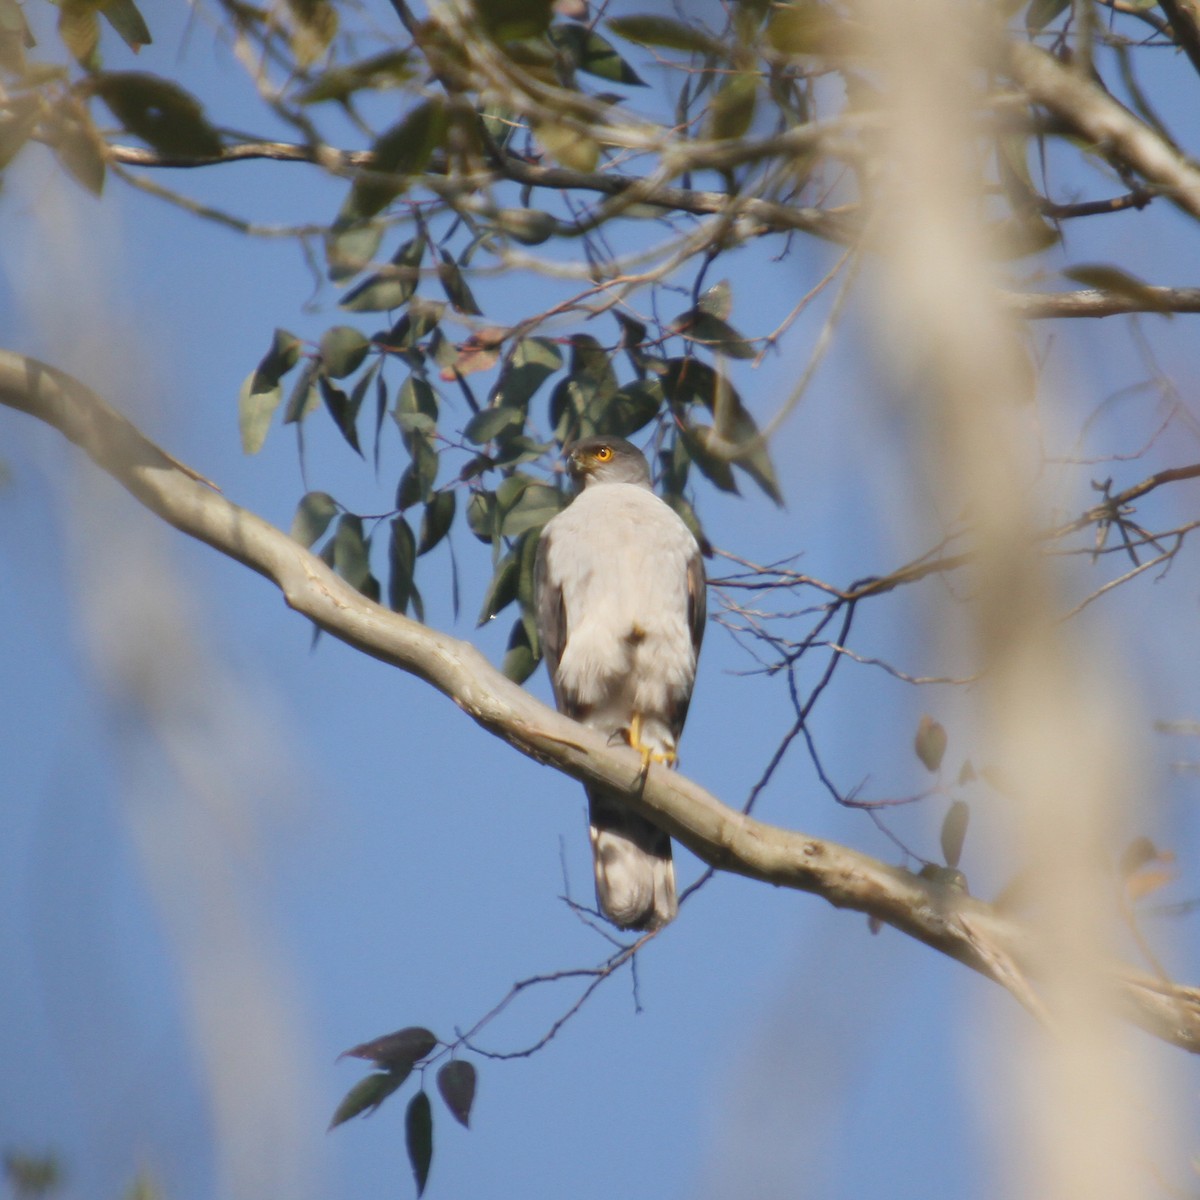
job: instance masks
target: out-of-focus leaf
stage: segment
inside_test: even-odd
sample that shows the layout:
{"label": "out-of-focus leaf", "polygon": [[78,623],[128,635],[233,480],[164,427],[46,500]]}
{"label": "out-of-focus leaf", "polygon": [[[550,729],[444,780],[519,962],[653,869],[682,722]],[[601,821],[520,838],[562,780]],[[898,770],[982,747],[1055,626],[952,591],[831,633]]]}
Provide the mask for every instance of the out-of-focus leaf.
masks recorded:
{"label": "out-of-focus leaf", "polygon": [[133,0],[106,0],[100,7],[100,13],[135,54],[144,46],[152,43],[152,38],[146,22]]}
{"label": "out-of-focus leaf", "polygon": [[695,308],[700,312],[723,321],[728,319],[732,310],[732,289],[729,281],[725,279],[718,282],[705,290],[699,298]]}
{"label": "out-of-focus leaf", "polygon": [[358,590],[362,590],[370,574],[369,551],[364,535],[362,518],[354,514],[344,513],[339,519],[333,539],[333,568],[345,581]]}
{"label": "out-of-focus leaf", "polygon": [[958,786],[963,786],[976,780],[976,772],[970,760],[963,761],[957,780]]}
{"label": "out-of-focus leaf", "polygon": [[1171,315],[1169,305],[1157,296],[1152,288],[1143,280],[1111,264],[1082,264],[1062,271],[1064,276],[1087,287],[1115,293],[1126,297],[1146,308]]}
{"label": "out-of-focus leaf", "polygon": [[420,278],[420,266],[427,244],[424,236],[419,236],[404,243],[392,258],[390,268],[372,275],[348,292],[338,305],[348,311],[384,311],[400,307],[413,296]]}
{"label": "out-of-focus leaf", "polygon": [[497,211],[492,218],[492,226],[525,245],[538,245],[547,241],[554,233],[558,225],[557,219],[548,213],[533,208],[504,208]]}
{"label": "out-of-focus leaf", "polygon": [[59,5],[58,32],[65,46],[82,66],[99,66],[97,55],[100,32],[95,5],[89,0],[67,0]]}
{"label": "out-of-focus leaf", "polygon": [[389,606],[396,612],[403,613],[407,610],[414,595],[414,575],[416,555],[416,547],[411,528],[403,517],[395,517],[391,523],[391,535],[389,545],[389,583],[388,590]]}
{"label": "out-of-focus leaf", "polygon": [[1132,841],[1126,848],[1119,861],[1119,869],[1128,899],[1134,901],[1141,899],[1173,881],[1176,876],[1174,853],[1159,849],[1146,836],[1140,836]]}
{"label": "out-of-focus leaf", "polygon": [[490,37],[499,42],[537,38],[546,33],[550,23],[552,10],[552,0],[474,0],[474,7],[484,29]]}
{"label": "out-of-focus leaf", "polygon": [[384,226],[379,222],[368,221],[334,225],[325,233],[324,244],[328,278],[334,282],[341,282],[358,274],[373,261],[383,236]]}
{"label": "out-of-focus leaf", "polygon": [[416,105],[397,123],[381,134],[372,146],[373,162],[355,181],[339,215],[346,219],[369,219],[377,214],[406,190],[413,176],[423,171],[436,149],[441,145],[446,129],[445,103],[439,99],[430,99]]}
{"label": "out-of-focus leaf", "polygon": [[452,524],[456,508],[456,495],[453,489],[434,493],[423,512],[417,554],[422,555],[433,549],[445,536]]}
{"label": "out-of-focus leaf", "polygon": [[305,547],[311,547],[325,532],[333,518],[338,513],[338,505],[332,496],[323,491],[310,491],[303,496],[298,506],[292,522],[290,536]]}
{"label": "out-of-focus leaf", "polygon": [[438,417],[438,403],[436,394],[428,383],[418,375],[410,374],[396,394],[396,405],[393,415],[400,428],[406,447],[411,448],[412,436],[426,436],[435,430]]}
{"label": "out-of-focus leaf", "polygon": [[1041,252],[1061,240],[1060,230],[1034,213],[1013,215],[992,223],[990,234],[990,244],[993,253],[1001,260],[1017,259]]}
{"label": "out-of-focus leaf", "polygon": [[[18,0],[0,0],[0,68],[14,75],[24,75],[27,68],[25,51],[33,48],[36,43]],[[10,98],[10,113],[13,107]]]}
{"label": "out-of-focus leaf", "polygon": [[337,11],[328,0],[288,0],[287,6],[293,19],[290,41],[292,53],[301,67],[306,67],[322,56],[331,44],[337,32],[339,23]]}
{"label": "out-of-focus leaf", "polygon": [[[41,117],[41,102],[37,96],[14,97],[5,106],[4,111],[0,111],[0,170],[4,169],[29,140]],[[0,27],[0,43],[5,35]],[[0,3],[12,2],[16,0],[0,0]]]}
{"label": "out-of-focus leaf", "polygon": [[481,627],[486,624],[517,598],[519,564],[517,555],[511,552],[503,557],[498,564],[486,591],[477,623]]}
{"label": "out-of-focus leaf", "polygon": [[970,812],[968,804],[960,800],[956,800],[950,806],[943,821],[940,833],[940,840],[945,864],[951,868],[958,868],[969,823]]}
{"label": "out-of-focus leaf", "polygon": [[845,23],[831,6],[818,0],[791,0],[787,4],[774,5],[766,29],[767,43],[778,53],[788,55],[806,55],[829,56],[843,52],[849,47],[850,41]]}
{"label": "out-of-focus leaf", "polygon": [[730,76],[713,98],[708,115],[708,136],[714,140],[733,140],[742,138],[749,130],[755,113],[758,82],[757,74],[752,71],[743,71]]}
{"label": "out-of-focus leaf", "polygon": [[1030,35],[1039,33],[1049,24],[1070,7],[1072,0],[1032,0],[1026,11],[1025,22],[1027,31]]}
{"label": "out-of-focus leaf", "polygon": [[750,359],[756,356],[756,350],[741,334],[724,320],[716,316],[695,308],[677,318],[672,324],[672,328],[690,340],[696,341],[716,353],[739,359]]}
{"label": "out-of-focus leaf", "polygon": [[482,445],[502,435],[507,431],[516,431],[522,428],[524,423],[524,414],[519,408],[491,407],[482,410],[474,415],[468,423],[463,432],[465,438],[477,445]]}
{"label": "out-of-focus leaf", "polygon": [[329,1131],[357,1116],[374,1112],[404,1081],[403,1077],[398,1077],[389,1073],[382,1072],[369,1075],[357,1083],[346,1095],[338,1106],[328,1126]]}
{"label": "out-of-focus leaf", "polygon": [[943,726],[927,714],[923,714],[920,719],[917,732],[914,739],[914,750],[923,765],[931,772],[935,772],[939,769],[947,746],[947,735]]}
{"label": "out-of-focus leaf", "polygon": [[724,58],[728,55],[728,48],[719,41],[701,30],[669,18],[649,14],[614,18],[606,22],[608,28],[626,40],[640,45],[698,53]]}
{"label": "out-of-focus leaf", "polygon": [[599,161],[600,147],[596,141],[571,125],[553,120],[538,120],[531,123],[538,140],[549,155],[566,168],[586,173],[594,171]]}
{"label": "out-of-focus leaf", "polygon": [[583,24],[570,22],[552,24],[549,31],[550,40],[561,50],[567,53],[576,68],[608,81],[637,86],[645,86],[644,82],[627,62],[623,60],[607,40]]}
{"label": "out-of-focus leaf", "polygon": [[482,315],[482,311],[479,307],[462,273],[460,266],[447,255],[438,264],[438,277],[444,291],[453,308],[458,312],[471,315]]}
{"label": "out-of-focus leaf", "polygon": [[432,1110],[428,1095],[421,1090],[410,1100],[406,1113],[405,1127],[406,1147],[416,1182],[418,1198],[422,1195],[428,1178],[433,1153]]}
{"label": "out-of-focus leaf", "polygon": [[443,1099],[454,1118],[466,1128],[469,1128],[469,1120],[476,1089],[476,1072],[474,1066],[468,1061],[456,1059],[445,1064],[439,1071],[437,1077],[437,1087]]}
{"label": "out-of-focus leaf", "polygon": [[105,146],[87,112],[81,108],[77,114],[68,114],[54,124],[48,143],[61,164],[74,179],[95,196],[102,193],[106,175]]}
{"label": "out-of-focus leaf", "polygon": [[437,1036],[425,1027],[406,1027],[400,1030],[355,1046],[343,1052],[338,1058],[353,1057],[371,1061],[387,1071],[408,1073],[414,1065],[433,1051],[439,1043]]}
{"label": "out-of-focus leaf", "polygon": [[324,375],[319,375],[318,380],[321,395],[336,426],[346,441],[355,452],[362,456],[356,425],[357,409],[343,390],[336,386]]}
{"label": "out-of-focus leaf", "polygon": [[161,77],[143,72],[108,72],[94,77],[90,83],[91,91],[100,97],[124,128],[163,154],[203,158],[219,156],[222,149],[220,135],[207,121],[201,103],[177,84]]}
{"label": "out-of-focus leaf", "polygon": [[652,379],[634,381],[622,387],[606,408],[605,431],[621,437],[629,437],[643,428],[657,415],[663,402],[663,394],[660,382]]}
{"label": "out-of-focus leaf", "polygon": [[277,383],[255,391],[256,371],[250,373],[244,381],[239,394],[239,429],[243,451],[247,454],[255,454],[260,451],[265,441],[272,417],[282,398],[282,387]]}
{"label": "out-of-focus leaf", "polygon": [[271,346],[260,361],[253,375],[252,391],[265,391],[278,384],[284,375],[293,368],[299,359],[302,345],[300,339],[286,330],[278,327],[274,332]]}
{"label": "out-of-focus leaf", "polygon": [[381,90],[398,87],[409,79],[413,73],[408,52],[404,50],[389,50],[354,63],[325,70],[310,84],[299,92],[296,98],[300,103],[309,104],[332,100],[344,104],[355,92],[366,89]]}
{"label": "out-of-focus leaf", "polygon": [[[508,640],[506,651],[501,667],[502,673],[514,682],[519,684],[524,683],[535,670],[538,661],[530,644],[525,624],[522,619],[518,619],[514,624]],[[454,1113],[464,1126],[468,1122]],[[440,1089],[443,1083],[439,1074],[438,1084]],[[450,1066],[459,1065],[470,1065],[463,1063],[451,1063]]]}
{"label": "out-of-focus leaf", "polygon": [[967,879],[963,872],[956,868],[940,866],[934,863],[926,863],[918,873],[920,877],[940,886],[964,893],[968,893]]}
{"label": "out-of-focus leaf", "polygon": [[331,378],[342,378],[354,372],[361,365],[370,349],[370,341],[358,330],[349,326],[333,326],[323,334],[319,346],[323,374]]}

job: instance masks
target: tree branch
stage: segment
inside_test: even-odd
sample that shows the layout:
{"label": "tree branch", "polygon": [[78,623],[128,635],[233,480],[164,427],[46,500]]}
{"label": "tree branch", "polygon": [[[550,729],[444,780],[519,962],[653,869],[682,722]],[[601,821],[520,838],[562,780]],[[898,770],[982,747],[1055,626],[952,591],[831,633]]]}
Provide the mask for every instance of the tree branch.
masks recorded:
{"label": "tree branch", "polygon": [[[288,605],[346,644],[429,682],[484,728],[524,754],[580,780],[612,787],[712,867],[822,897],[835,906],[869,914],[1002,984],[1035,1012],[1041,1007],[1028,982],[1055,951],[1032,931],[971,896],[833,842],[767,825],[728,808],[690,780],[653,764],[645,774],[637,754],[551,710],[495,670],[474,647],[382,608],[353,589],[317,558],[268,522],[230,502],[199,476],[144,437],[131,423],[76,380],[42,363],[0,350],[0,403],[31,415],[58,429],[159,518],[276,583]],[[1115,963],[1106,983],[1129,1018],[1159,1038],[1200,1054],[1200,991],[1168,983]]]}
{"label": "tree branch", "polygon": [[1078,134],[1132,168],[1146,180],[1160,188],[1167,197],[1183,211],[1200,220],[1200,171],[1156,133],[1100,88],[1077,73],[1066,68],[1041,49],[1012,38],[1006,44],[1007,67],[1014,81],[1023,87],[1032,101],[1052,111]]}

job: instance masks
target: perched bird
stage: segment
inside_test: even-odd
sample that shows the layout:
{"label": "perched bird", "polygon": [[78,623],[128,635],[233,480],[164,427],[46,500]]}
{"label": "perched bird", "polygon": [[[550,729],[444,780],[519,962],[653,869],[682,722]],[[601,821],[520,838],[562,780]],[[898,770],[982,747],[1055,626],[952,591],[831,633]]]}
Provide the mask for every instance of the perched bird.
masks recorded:
{"label": "perched bird", "polygon": [[[571,504],[546,524],[538,547],[535,576],[537,625],[558,709],[572,718],[638,750],[645,760],[674,765],[693,687],[706,616],[706,582],[699,544],[679,516],[653,492],[648,462],[639,450],[622,438],[597,436],[575,442],[565,452],[576,495]],[[587,784],[597,900],[602,913],[621,929],[651,930],[668,923],[678,910],[670,837],[630,809],[621,794]]]}

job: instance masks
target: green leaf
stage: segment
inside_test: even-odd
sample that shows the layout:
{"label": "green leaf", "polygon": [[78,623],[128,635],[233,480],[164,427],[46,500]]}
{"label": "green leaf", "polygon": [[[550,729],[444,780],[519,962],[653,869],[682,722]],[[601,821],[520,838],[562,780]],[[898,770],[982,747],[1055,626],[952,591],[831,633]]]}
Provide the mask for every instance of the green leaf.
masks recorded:
{"label": "green leaf", "polygon": [[411,1100],[407,1108],[405,1124],[406,1147],[416,1182],[418,1198],[422,1195],[428,1178],[433,1152],[432,1129],[432,1110],[428,1095],[421,1090]]}
{"label": "green leaf", "polygon": [[497,382],[493,400],[499,408],[527,411],[528,402],[547,378],[562,368],[562,354],[554,343],[544,338],[526,338],[518,342],[505,365]]}
{"label": "green leaf", "polygon": [[416,547],[411,528],[403,517],[395,517],[391,523],[391,535],[389,543],[389,580],[388,595],[389,605],[395,612],[406,613],[415,595],[414,578]]}
{"label": "green leaf", "polygon": [[518,500],[511,506],[504,510],[500,533],[506,537],[515,537],[529,530],[539,529],[563,508],[563,496],[557,489],[540,483],[530,483],[522,491]]}
{"label": "green leaf", "polygon": [[361,365],[370,349],[370,342],[359,330],[348,326],[333,326],[324,333],[319,344],[319,348],[323,374],[331,378],[342,378],[354,372]]}
{"label": "green leaf", "polygon": [[708,425],[686,423],[680,429],[680,434],[692,460],[706,478],[722,491],[739,495],[739,490],[729,460],[719,453],[713,453],[709,448],[709,443],[713,436],[714,430]]}
{"label": "green leaf", "polygon": [[766,30],[766,41],[778,54],[829,56],[845,49],[847,41],[845,25],[831,6],[818,0],[793,0],[786,4],[773,6]]}
{"label": "green leaf", "polygon": [[333,569],[350,585],[362,591],[370,575],[369,548],[364,536],[362,519],[355,514],[345,513],[340,517],[333,539]]}
{"label": "green leaf", "polygon": [[496,500],[493,492],[478,490],[472,492],[467,509],[467,517],[468,525],[475,537],[482,542],[489,543],[493,542],[496,510]]}
{"label": "green leaf", "polygon": [[744,137],[750,128],[755,113],[758,82],[757,74],[751,71],[743,71],[730,76],[713,98],[708,115],[708,136],[714,140],[735,140]]}
{"label": "green leaf", "polygon": [[453,490],[434,492],[425,508],[422,518],[417,554],[422,555],[433,549],[445,536],[452,524],[456,508],[456,495]]}
{"label": "green leaf", "polygon": [[372,147],[373,160],[371,168],[363,171],[355,181],[341,211],[341,217],[348,219],[367,219],[376,215],[407,189],[413,176],[423,171],[445,136],[447,122],[444,102],[440,99],[431,99],[415,105],[403,119],[380,135]]}
{"label": "green leaf", "polygon": [[336,426],[352,449],[362,457],[362,452],[356,427],[357,409],[345,392],[323,375],[317,378],[321,395]]}
{"label": "green leaf", "polygon": [[390,267],[369,277],[346,294],[338,305],[345,310],[358,312],[383,311],[399,308],[413,296],[420,278],[420,263],[426,247],[425,237],[419,237],[405,243],[392,258]]}
{"label": "green leaf", "polygon": [[260,361],[254,372],[252,390],[256,392],[265,391],[278,384],[284,375],[294,367],[300,356],[302,342],[296,336],[281,328],[277,328],[274,332],[271,346]]}
{"label": "green leaf", "polygon": [[459,264],[456,263],[447,255],[438,264],[438,277],[444,291],[453,308],[458,312],[471,315],[482,315],[482,311],[478,306],[473,295],[462,274]]}
{"label": "green leaf", "polygon": [[354,1057],[374,1062],[378,1066],[390,1072],[408,1074],[417,1062],[429,1055],[439,1045],[439,1040],[433,1032],[423,1027],[406,1027],[400,1030],[355,1046],[343,1052],[338,1058]]}
{"label": "green leaf", "polygon": [[740,333],[725,321],[697,308],[685,313],[672,324],[684,337],[701,344],[716,353],[739,359],[750,359],[756,356],[757,351]]}
{"label": "green leaf", "polygon": [[641,45],[711,55],[722,58],[727,57],[728,49],[720,41],[698,29],[669,18],[646,14],[611,19],[606,22],[608,28],[624,39]]}
{"label": "green leaf", "polygon": [[552,25],[549,30],[550,39],[556,47],[568,54],[577,69],[612,82],[637,86],[647,86],[631,66],[619,56],[611,43],[588,27],[574,22],[565,22]]}
{"label": "green leaf", "polygon": [[136,53],[141,47],[152,43],[152,38],[146,22],[133,0],[109,0],[100,7],[101,15],[105,18],[130,49]]}
{"label": "green leaf", "polygon": [[507,431],[515,432],[523,427],[525,419],[524,412],[518,408],[493,407],[483,409],[474,415],[464,429],[463,433],[465,438],[477,445],[482,445],[502,435]]}
{"label": "green leaf", "polygon": [[161,77],[143,72],[110,72],[95,76],[90,83],[91,91],[100,97],[125,129],[165,155],[201,158],[218,157],[222,149],[220,135],[207,121],[201,103],[177,84]]}
{"label": "green leaf", "polygon": [[[367,222],[336,223],[325,233],[324,246],[328,277],[332,282],[341,282],[356,275],[373,261],[383,236],[384,226],[379,222]],[[346,307],[345,298],[340,306]]]}
{"label": "green leaf", "polygon": [[993,253],[1002,260],[1012,260],[1041,252],[1061,240],[1061,231],[1054,225],[1033,213],[1005,217],[991,224],[990,237]]}
{"label": "green leaf", "polygon": [[456,1058],[445,1064],[439,1071],[437,1077],[437,1085],[439,1092],[454,1118],[465,1128],[469,1128],[469,1120],[476,1089],[476,1072],[472,1063]]}
{"label": "green leaf", "polygon": [[[518,619],[512,628],[501,668],[503,674],[515,683],[521,684],[533,674],[538,662],[530,643],[524,619]],[[439,1088],[442,1080],[439,1075]],[[464,1125],[467,1121],[460,1119]]]}
{"label": "green leaf", "polygon": [[284,416],[284,424],[290,424],[302,420],[320,404],[320,398],[315,386],[319,365],[318,359],[310,358],[305,363],[290,393]]}
{"label": "green leaf", "polygon": [[282,388],[278,383],[255,391],[258,370],[250,373],[244,381],[239,394],[239,428],[243,452],[247,454],[257,454],[265,442],[272,417],[282,398]]}
{"label": "green leaf", "polygon": [[336,502],[332,496],[323,491],[310,491],[301,498],[292,522],[290,536],[305,547],[311,547],[325,532],[333,518],[339,510]]}
{"label": "green leaf", "polygon": [[519,566],[518,556],[511,551],[500,560],[486,591],[477,624],[481,628],[517,598]]}
{"label": "green leaf", "polygon": [[941,847],[946,865],[954,870],[958,867],[969,822],[970,811],[968,805],[960,800],[956,800],[950,806],[943,821],[940,834]]}
{"label": "green leaf", "polygon": [[643,428],[658,414],[663,402],[663,390],[659,380],[635,380],[621,389],[608,405],[604,414],[604,432],[628,438]]}
{"label": "green leaf", "polygon": [[547,31],[551,17],[551,0],[475,0],[474,7],[484,29],[490,37],[499,42],[538,38]]}
{"label": "green leaf", "polygon": [[331,1120],[327,1131],[335,1128],[353,1117],[374,1112],[404,1081],[403,1076],[398,1077],[389,1073],[374,1073],[359,1081],[346,1095],[338,1106]]}

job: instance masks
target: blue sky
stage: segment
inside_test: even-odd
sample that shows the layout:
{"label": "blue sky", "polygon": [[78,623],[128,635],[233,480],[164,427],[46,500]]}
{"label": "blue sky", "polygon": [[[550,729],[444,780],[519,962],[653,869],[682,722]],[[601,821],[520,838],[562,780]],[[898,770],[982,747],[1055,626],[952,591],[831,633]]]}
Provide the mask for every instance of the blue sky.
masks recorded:
{"label": "blue sky", "polygon": [[[116,1195],[144,1168],[173,1200],[272,1193],[330,1197],[409,1194],[401,1098],[326,1137],[325,1122],[361,1070],[335,1056],[353,1043],[413,1023],[443,1034],[476,1021],[519,977],[599,962],[607,945],[560,904],[564,869],[578,898],[591,898],[581,789],[498,744],[426,687],[311,632],[264,581],[156,524],[50,431],[3,413],[0,455],[11,474],[0,509],[0,755],[5,765],[0,827],[0,1148],[53,1149],[66,1165],[69,1197]],[[988,1077],[1023,1015],[1005,994],[928,950],[811,898],[718,877],[640,960],[637,1013],[627,975],[609,982],[543,1052],[526,1061],[484,1062],[469,1134],[438,1110],[431,1197],[508,1193],[530,1197],[1000,1195],[996,1165],[1021,1152],[1022,1126],[990,1111]],[[275,428],[261,456],[244,458],[237,440],[236,391],[280,324],[310,337],[337,319],[332,291],[317,294],[294,245],[245,239],[112,185],[97,205],[31,152],[0,199],[0,321],[4,344],[76,371],[237,502],[286,527],[302,489],[291,437]],[[700,492],[700,511],[713,542],[754,560],[803,552],[802,568],[837,583],[889,567],[925,547],[933,526],[907,451],[915,431],[863,328],[854,326],[772,447],[788,507]],[[959,691],[915,690],[868,666],[842,670],[813,727],[838,783],[896,796],[925,782],[909,746],[921,711],[932,711],[951,731],[951,763],[970,753],[969,701]],[[1135,721],[1196,715],[1196,556],[1186,551],[1163,583],[1140,579],[1088,621],[1089,644],[1127,680]],[[722,799],[740,805],[790,720],[782,682],[743,677],[747,658],[713,625],[682,749],[684,769]],[[202,757],[198,790],[108,684],[84,613],[101,612],[101,635],[157,649],[156,611],[177,619],[188,673],[168,721]],[[341,194],[306,167],[241,166],[171,182],[265,220],[322,219]],[[1128,814],[1128,834],[1145,832],[1179,853],[1181,876],[1165,899],[1197,896],[1195,782],[1166,769],[1189,745],[1147,740],[1143,794]],[[1140,372],[1131,340],[1116,324],[1053,331],[1063,426]],[[936,586],[864,610],[854,647],[924,673],[945,664],[937,638],[954,611]],[[772,326],[828,264],[828,253],[802,245],[777,264],[758,246],[730,256],[736,323],[748,332]],[[896,857],[864,815],[836,808],[797,749],[761,803],[763,818]],[[170,23],[139,65],[224,89],[220,119],[244,124],[245,84],[200,28],[184,44]],[[1195,230],[1165,213],[1147,234],[1136,218],[1113,218],[1123,262],[1157,283],[1194,282]],[[309,481],[370,512],[388,506],[388,450],[380,483],[315,422],[309,438]],[[986,849],[1004,836],[1003,800],[977,788],[964,868],[983,895],[1007,877]],[[763,420],[799,372],[818,325],[803,317],[787,353],[739,380],[751,409]],[[509,626],[472,628],[489,567],[486,551],[457,532],[465,616],[453,630],[499,658]],[[480,1037],[490,1049],[515,1049],[541,1035],[572,993],[538,991]],[[1197,457],[1197,436],[1181,423],[1142,462],[1096,467],[1124,484]],[[1093,425],[1095,444],[1138,444],[1157,424],[1155,404],[1135,396]],[[1145,323],[1166,369],[1195,378],[1193,318]],[[1200,978],[1193,918],[1151,927],[1180,978]],[[1155,1050],[1186,1123],[1196,1117],[1196,1068],[1181,1055]],[[1086,223],[1054,265],[1116,257],[1110,235]],[[451,629],[444,548],[422,580],[432,624]],[[932,854],[944,802],[897,816],[896,827]],[[60,203],[66,222],[39,231],[34,217]],[[1195,485],[1156,510],[1187,515]],[[507,283],[478,286],[490,317]],[[1178,1183],[1192,1139],[1164,1169]],[[699,866],[680,852],[685,882]]]}

